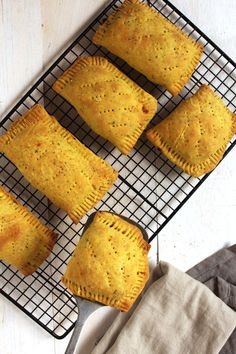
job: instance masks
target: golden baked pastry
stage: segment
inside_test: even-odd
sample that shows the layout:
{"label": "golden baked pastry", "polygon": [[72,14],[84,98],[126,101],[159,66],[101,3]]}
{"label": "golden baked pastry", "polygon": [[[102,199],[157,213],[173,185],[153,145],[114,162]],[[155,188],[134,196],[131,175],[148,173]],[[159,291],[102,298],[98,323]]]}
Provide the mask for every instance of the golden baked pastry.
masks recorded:
{"label": "golden baked pastry", "polygon": [[172,95],[177,95],[188,81],[190,78],[199,61],[203,49],[201,45],[189,37],[182,31],[162,15],[152,8],[147,5],[136,0],[125,0],[116,12],[112,13],[103,24],[99,26],[93,38],[94,43],[103,46],[116,55],[127,61],[129,65],[144,74],[150,80],[165,87]]}
{"label": "golden baked pastry", "polygon": [[97,212],[92,222],[85,231],[80,240],[68,264],[67,269],[62,279],[65,286],[71,290],[73,294],[94,301],[100,302],[107,305],[115,307],[123,311],[128,311],[144,287],[149,277],[148,261],[147,254],[150,247],[148,243],[143,239],[142,232],[138,227],[116,215],[106,212]]}
{"label": "golden baked pastry", "polygon": [[184,101],[165,119],[147,132],[147,138],[158,148],[174,163],[185,172],[192,176],[197,177],[211,171],[218,163],[221,160],[226,149],[227,145],[236,131],[236,116],[226,108],[223,102],[211,88],[206,85],[202,85],[196,94]]}
{"label": "golden baked pastry", "polygon": [[77,110],[80,115],[91,128],[95,132],[111,142],[124,154],[128,154],[156,112],[157,106],[157,102],[155,98],[146,92],[104,58],[100,57],[84,57],[79,59],[53,84],[53,89],[69,101]]}
{"label": "golden baked pastry", "polygon": [[18,202],[13,196],[8,193],[0,186],[0,259],[14,266],[24,275],[30,275],[36,270],[49,255],[51,252],[56,240],[56,235],[44,225],[30,212]]}
{"label": "golden baked pastry", "polygon": [[78,223],[81,218],[98,202],[113,184],[117,177],[117,173],[113,168],[83,145],[76,138],[60,125],[54,117],[49,116],[45,109],[40,105],[36,105],[31,109],[25,115],[12,124],[8,132],[0,138],[0,150],[4,152],[9,159],[16,165],[21,172],[32,185],[43,193],[58,207],[64,209],[75,223]]}

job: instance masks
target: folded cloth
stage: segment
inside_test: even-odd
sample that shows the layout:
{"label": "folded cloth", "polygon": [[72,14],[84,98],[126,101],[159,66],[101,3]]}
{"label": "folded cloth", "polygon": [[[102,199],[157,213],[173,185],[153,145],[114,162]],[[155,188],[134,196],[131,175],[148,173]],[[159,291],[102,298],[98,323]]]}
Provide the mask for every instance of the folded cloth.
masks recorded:
{"label": "folded cloth", "polygon": [[216,296],[204,285],[165,262],[160,262],[157,271],[157,277],[153,284],[149,287],[144,295],[133,311],[126,314],[120,313],[115,320],[105,335],[100,341],[92,352],[92,354],[138,354],[214,354],[218,353],[232,332],[236,325],[236,314]]}
{"label": "folded cloth", "polygon": [[[189,275],[205,284],[211,290],[223,301],[235,311],[236,311],[236,245],[226,248],[219,251],[207,258],[203,261],[195,266],[187,272]],[[221,350],[220,354],[236,354],[236,331],[235,329]]]}

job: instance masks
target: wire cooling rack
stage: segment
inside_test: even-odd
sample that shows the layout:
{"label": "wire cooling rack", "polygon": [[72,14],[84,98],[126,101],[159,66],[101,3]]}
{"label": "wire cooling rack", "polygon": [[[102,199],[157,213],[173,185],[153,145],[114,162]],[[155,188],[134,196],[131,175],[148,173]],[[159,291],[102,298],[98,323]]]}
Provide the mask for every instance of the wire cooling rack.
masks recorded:
{"label": "wire cooling rack", "polygon": [[[207,83],[211,85],[224,100],[226,104],[232,111],[236,112],[236,66],[234,62],[173,5],[167,0],[149,1],[150,5],[173,22],[196,40],[201,42],[205,47],[201,62],[189,82],[178,97],[173,97],[166,91],[152,83],[121,60],[105,50],[92,44],[91,39],[97,27],[122,1],[114,0],[102,12],[43,75],[2,121],[1,125],[3,133],[12,121],[38,102],[42,103],[49,112],[57,117],[63,126],[75,134],[77,138],[98,155],[107,160],[120,172],[120,176],[115,185],[97,206],[95,210],[111,210],[133,219],[147,230],[150,243],[207,177],[199,178],[192,178],[182,172],[169,161],[142,136],[135,148],[128,157],[122,156],[111,144],[95,134],[80,119],[72,106],[54,92],[51,87],[53,83],[71,64],[79,55],[101,55],[106,57],[147,91],[154,95],[159,100],[159,110],[151,125],[166,117],[182,100],[196,92],[200,84]],[[0,160],[0,175],[1,183],[46,224],[57,232],[59,236],[58,241],[51,256],[38,271],[31,276],[25,278],[8,265],[1,263],[1,293],[56,338],[64,338],[73,327],[77,316],[76,305],[71,295],[60,283],[60,279],[70,255],[78,240],[87,217],[84,217],[79,225],[74,225],[63,211],[50,204],[47,199],[27,182],[11,162],[1,155]],[[226,154],[232,149],[236,142],[234,138],[229,145]]]}

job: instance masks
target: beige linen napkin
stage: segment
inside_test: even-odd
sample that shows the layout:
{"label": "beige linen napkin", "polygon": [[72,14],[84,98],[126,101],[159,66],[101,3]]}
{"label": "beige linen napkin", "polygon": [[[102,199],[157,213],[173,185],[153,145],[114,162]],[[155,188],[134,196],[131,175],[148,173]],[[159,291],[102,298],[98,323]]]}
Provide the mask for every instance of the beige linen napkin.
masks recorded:
{"label": "beige linen napkin", "polygon": [[214,354],[218,353],[230,335],[236,325],[236,314],[218,298],[204,285],[165,262],[160,262],[155,280],[152,285],[148,288],[142,299],[136,304],[132,312],[119,314],[105,335],[100,341],[92,352],[92,354],[150,354],[154,353],[161,354]]}

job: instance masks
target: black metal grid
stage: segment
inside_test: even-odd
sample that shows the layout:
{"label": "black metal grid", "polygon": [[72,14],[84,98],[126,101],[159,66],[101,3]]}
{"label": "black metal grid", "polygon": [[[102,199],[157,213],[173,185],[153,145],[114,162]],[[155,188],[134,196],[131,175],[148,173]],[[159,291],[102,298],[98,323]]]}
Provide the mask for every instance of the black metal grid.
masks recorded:
{"label": "black metal grid", "polygon": [[[202,83],[208,83],[215,89],[232,111],[236,112],[236,64],[225,54],[187,18],[167,0],[149,1],[150,5],[165,16],[191,36],[206,46],[200,64],[189,82],[178,97],[173,97],[166,91],[152,83],[121,60],[102,48],[97,47],[92,44],[91,39],[99,23],[120,5],[121,0],[114,0],[102,12],[43,75],[9,113],[1,123],[2,131],[6,130],[10,122],[22,114],[37,102],[42,103],[48,111],[59,119],[62,125],[75,134],[84,144],[119,170],[120,176],[115,185],[97,206],[95,210],[112,210],[136,221],[148,231],[150,243],[161,230],[208,176],[201,178],[192,178],[182,172],[158,151],[142,136],[135,148],[128,157],[122,156],[111,144],[95,134],[82,122],[73,108],[53,91],[51,87],[53,83],[72,63],[79,55],[101,55],[106,57],[147,91],[157,97],[159,102],[159,110],[151,125],[156,123],[165,117],[178,105],[180,101],[193,94]],[[84,217],[79,225],[74,225],[63,211],[48,203],[47,199],[27,182],[13,165],[1,154],[0,159],[0,182],[45,223],[59,234],[59,238],[51,256],[38,271],[31,276],[25,278],[9,266],[0,263],[2,272],[1,279],[1,293],[56,338],[64,338],[73,327],[77,315],[76,310],[76,305],[71,295],[60,283],[60,278],[65,269],[66,264],[77,241],[87,217]],[[236,143],[235,139],[230,142],[226,155]]]}

